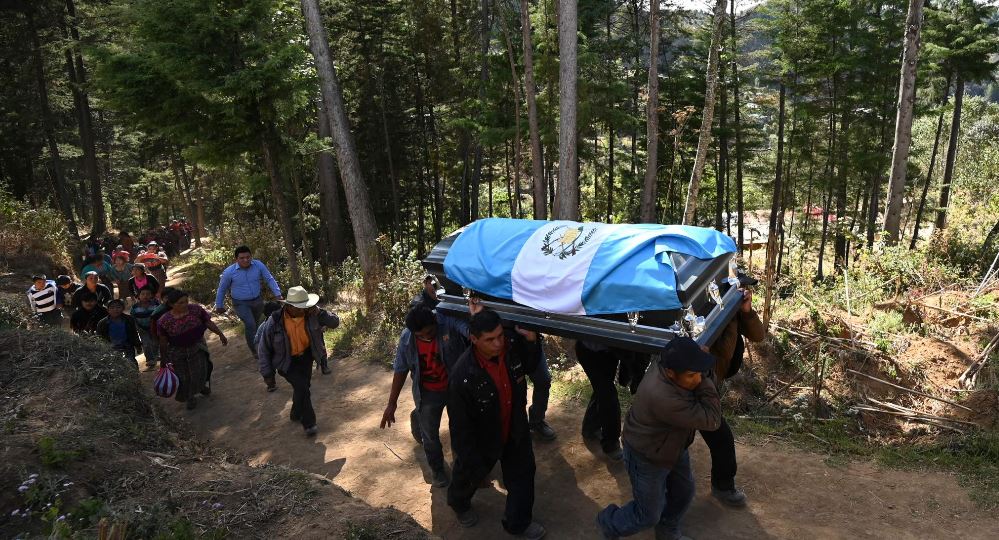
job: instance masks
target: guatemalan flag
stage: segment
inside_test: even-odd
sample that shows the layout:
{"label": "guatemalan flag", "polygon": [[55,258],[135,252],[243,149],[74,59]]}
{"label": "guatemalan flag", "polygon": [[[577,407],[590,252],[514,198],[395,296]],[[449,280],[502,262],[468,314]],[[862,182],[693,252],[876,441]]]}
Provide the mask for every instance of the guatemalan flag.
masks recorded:
{"label": "guatemalan flag", "polygon": [[676,309],[682,307],[676,292],[676,276],[668,253],[680,253],[702,259],[711,259],[737,250],[732,239],[713,229],[679,225],[582,223],[571,221],[543,221],[491,218],[475,221],[463,230],[448,251],[443,265],[447,277],[462,286],[494,297],[506,299],[549,313],[579,315],[591,315],[640,311]]}

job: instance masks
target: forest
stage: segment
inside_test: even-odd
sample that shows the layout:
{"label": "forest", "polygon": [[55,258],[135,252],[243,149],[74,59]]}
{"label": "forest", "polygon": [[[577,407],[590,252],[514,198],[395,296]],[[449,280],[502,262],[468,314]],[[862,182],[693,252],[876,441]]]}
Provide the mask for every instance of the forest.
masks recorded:
{"label": "forest", "polygon": [[[732,451],[740,454],[738,486],[744,508],[724,508],[713,483],[714,449],[699,441],[689,446],[699,486],[684,527],[698,538],[999,537],[999,163],[999,0],[0,0],[0,434],[0,537],[107,538],[504,538],[500,482],[490,483],[475,497],[488,522],[469,530],[447,504],[419,434],[404,427],[412,402],[395,365],[408,313],[427,276],[421,262],[440,240],[483,217],[692,225],[713,238],[733,238],[741,267],[761,282],[739,314],[759,310],[762,338],[731,353],[740,359],[716,398]],[[40,328],[35,294],[76,281],[89,246],[101,240],[112,247],[122,231],[149,240],[177,219],[193,224],[193,245],[169,256],[170,311],[212,302],[238,245],[249,245],[279,283],[246,304],[297,292],[340,317],[321,338],[331,356],[304,383],[320,418],[299,437],[288,437],[301,389],[258,371],[252,329],[221,290],[213,316],[220,330],[200,342],[209,367],[199,410],[154,396],[156,361],[144,371],[94,336]],[[555,538],[589,537],[599,508],[631,497],[630,470],[586,433],[596,389],[574,340],[549,334],[542,342],[551,400],[537,446],[537,515]],[[613,368],[600,399],[616,396],[625,415],[639,383]],[[380,426],[401,396],[397,426]],[[540,386],[531,373],[531,409]],[[633,334],[640,312],[627,312]]]}
{"label": "forest", "polygon": [[999,223],[992,223],[999,201],[991,187],[999,169],[996,152],[999,87],[994,81],[999,38],[996,5],[980,1],[901,2],[828,0],[662,4],[636,0],[530,1],[280,1],[6,0],[0,4],[3,92],[0,96],[0,183],[9,197],[60,212],[71,240],[110,230],[141,230],[184,216],[212,235],[250,225],[270,231],[294,280],[317,279],[314,270],[357,256],[366,274],[376,274],[387,251],[355,247],[398,244],[399,251],[419,258],[441,237],[479,217],[568,218],[607,222],[690,223],[722,229],[745,248],[771,243],[772,273],[823,277],[848,264],[859,248],[885,242],[917,248],[932,238],[955,245],[941,251],[977,261],[995,250]]}

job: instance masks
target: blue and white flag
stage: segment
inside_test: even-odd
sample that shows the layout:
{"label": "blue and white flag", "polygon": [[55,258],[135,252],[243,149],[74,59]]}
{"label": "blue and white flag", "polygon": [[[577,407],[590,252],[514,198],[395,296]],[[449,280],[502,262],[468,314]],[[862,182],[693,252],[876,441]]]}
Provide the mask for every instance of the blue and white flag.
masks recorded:
{"label": "blue and white flag", "polygon": [[675,225],[582,223],[570,221],[543,221],[492,218],[475,221],[464,229],[450,248],[444,262],[444,269],[448,278],[464,287],[495,297],[506,299],[549,313],[585,315],[676,309],[682,306],[676,294],[676,278],[669,253],[680,253],[702,259],[711,259],[737,250],[732,239],[713,229]]}

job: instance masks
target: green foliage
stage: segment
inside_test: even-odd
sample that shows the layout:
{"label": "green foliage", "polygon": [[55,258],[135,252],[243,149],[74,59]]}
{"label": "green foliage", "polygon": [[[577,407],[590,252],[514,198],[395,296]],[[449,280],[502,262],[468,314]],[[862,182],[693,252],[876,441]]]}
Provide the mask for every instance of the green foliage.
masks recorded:
{"label": "green foliage", "polygon": [[0,330],[15,328],[27,328],[32,325],[33,319],[30,311],[24,303],[16,303],[4,298],[0,300]]}
{"label": "green foliage", "polygon": [[82,450],[76,449],[68,449],[62,444],[52,437],[46,436],[40,438],[37,443],[37,447],[42,464],[51,468],[62,468],[71,462],[82,458],[86,455]]}
{"label": "green foliage", "polygon": [[0,186],[0,221],[3,225],[0,229],[0,265],[9,265],[16,260],[21,267],[25,261],[31,271],[51,272],[68,268],[69,236],[63,219],[57,211],[46,207],[37,208],[30,204],[16,199]]}

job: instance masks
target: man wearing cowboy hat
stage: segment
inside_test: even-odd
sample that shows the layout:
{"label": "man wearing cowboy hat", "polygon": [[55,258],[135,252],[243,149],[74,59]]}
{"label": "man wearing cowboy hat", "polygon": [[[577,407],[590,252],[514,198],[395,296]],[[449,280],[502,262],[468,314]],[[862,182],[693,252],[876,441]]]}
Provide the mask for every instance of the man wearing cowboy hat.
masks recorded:
{"label": "man wearing cowboy hat", "polygon": [[290,417],[292,421],[301,422],[307,436],[314,436],[318,431],[315,412],[312,405],[310,389],[313,363],[315,359],[325,359],[327,354],[323,337],[323,328],[336,329],[340,321],[337,315],[316,307],[319,301],[319,295],[308,293],[301,285],[289,289],[282,307],[274,312],[265,322],[257,348],[259,368],[268,385],[272,386],[275,373],[281,374],[293,388],[292,408]]}

